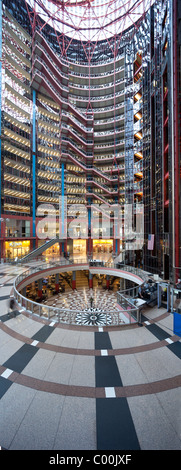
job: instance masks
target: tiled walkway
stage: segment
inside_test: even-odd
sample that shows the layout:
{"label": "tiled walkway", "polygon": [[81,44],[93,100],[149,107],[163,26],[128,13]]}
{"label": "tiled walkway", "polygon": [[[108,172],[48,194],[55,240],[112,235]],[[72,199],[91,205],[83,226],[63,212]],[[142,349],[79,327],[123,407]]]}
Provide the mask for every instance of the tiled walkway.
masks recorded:
{"label": "tiled walkway", "polygon": [[144,313],[142,326],[105,327],[70,327],[32,318],[18,308],[16,317],[7,315],[8,308],[7,304],[15,276],[25,268],[3,265],[0,269],[0,445],[6,449],[89,450],[145,450],[181,450],[181,338],[173,335],[173,317],[162,308],[146,309]]}

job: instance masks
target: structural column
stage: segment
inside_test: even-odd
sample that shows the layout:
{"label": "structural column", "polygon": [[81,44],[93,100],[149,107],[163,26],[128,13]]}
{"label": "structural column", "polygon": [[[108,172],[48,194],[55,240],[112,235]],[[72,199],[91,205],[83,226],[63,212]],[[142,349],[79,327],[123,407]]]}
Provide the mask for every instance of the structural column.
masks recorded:
{"label": "structural column", "polygon": [[[1,192],[1,171],[2,165],[1,158],[1,118],[2,100],[2,1],[0,0],[0,194]],[[0,198],[0,237],[2,236],[1,231],[1,221],[2,223],[1,216],[2,209],[1,204],[1,196]],[[1,242],[0,247],[1,252],[0,253],[0,257],[1,259],[2,255],[3,242]]]}
{"label": "structural column", "polygon": [[170,311],[171,299],[171,298],[170,283],[169,285],[168,283],[167,288],[167,311]]}
{"label": "structural column", "polygon": [[157,303],[158,307],[161,307],[161,299],[162,289],[160,284],[158,282],[157,287]]}
{"label": "structural column", "polygon": [[72,289],[76,289],[76,271],[73,271],[72,274]]}
{"label": "structural column", "polygon": [[117,255],[119,252],[119,248],[118,244],[119,240],[114,238],[113,241],[113,252]]}
{"label": "structural column", "polygon": [[[92,248],[91,230],[91,209],[89,206],[88,211],[88,232],[87,249],[87,254],[91,255],[92,251],[93,251]],[[89,197],[89,204],[91,204],[90,199]]]}
{"label": "structural column", "polygon": [[108,275],[106,275],[106,288],[109,289],[110,283],[110,276]]}
{"label": "structural column", "polygon": [[[61,226],[59,227],[60,237],[61,238],[65,238],[65,229],[66,225],[65,214],[65,186],[64,182],[65,178],[65,165],[62,161],[61,168],[61,222],[60,220]],[[65,242],[62,242],[62,253],[64,253],[65,255],[66,250],[65,246]]]}
{"label": "structural column", "polygon": [[55,278],[55,289],[58,294],[59,291],[59,273],[56,273]]}
{"label": "structural column", "polygon": [[26,297],[26,287],[24,287],[22,293],[23,297]]}
{"label": "structural column", "polygon": [[[32,152],[33,150],[32,157],[32,210],[33,228],[32,233],[33,237],[35,237],[36,237],[36,92],[37,91],[33,90],[33,108],[32,133],[33,141]],[[33,242],[33,247],[35,250],[36,244],[36,239],[34,238]]]}
{"label": "structural column", "polygon": [[93,288],[93,276],[91,272],[89,270],[89,288]]}
{"label": "structural column", "polygon": [[42,298],[42,279],[39,279],[38,282],[38,297],[41,298]]}

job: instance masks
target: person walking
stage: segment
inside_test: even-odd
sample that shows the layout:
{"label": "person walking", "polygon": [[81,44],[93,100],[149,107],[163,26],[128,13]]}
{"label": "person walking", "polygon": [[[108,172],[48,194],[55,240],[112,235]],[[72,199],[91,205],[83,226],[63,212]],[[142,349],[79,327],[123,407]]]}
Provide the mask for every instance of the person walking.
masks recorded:
{"label": "person walking", "polygon": [[93,307],[93,297],[91,295],[90,299],[90,303],[92,309]]}
{"label": "person walking", "polygon": [[15,311],[13,312],[13,310],[15,306],[15,302],[14,298],[10,298],[9,305],[8,315],[10,315],[11,312],[14,313],[14,315],[15,317],[16,315]]}

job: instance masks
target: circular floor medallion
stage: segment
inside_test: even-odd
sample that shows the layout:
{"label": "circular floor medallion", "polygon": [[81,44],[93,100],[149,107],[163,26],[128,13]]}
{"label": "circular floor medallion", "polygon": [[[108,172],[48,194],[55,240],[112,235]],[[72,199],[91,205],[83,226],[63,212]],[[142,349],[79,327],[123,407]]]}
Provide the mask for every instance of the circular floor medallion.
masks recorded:
{"label": "circular floor medallion", "polygon": [[105,325],[109,325],[112,323],[112,319],[111,315],[107,314],[107,316],[101,309],[95,308],[87,308],[82,312],[78,313],[76,317],[76,323],[80,325],[80,324],[85,325],[100,326]]}

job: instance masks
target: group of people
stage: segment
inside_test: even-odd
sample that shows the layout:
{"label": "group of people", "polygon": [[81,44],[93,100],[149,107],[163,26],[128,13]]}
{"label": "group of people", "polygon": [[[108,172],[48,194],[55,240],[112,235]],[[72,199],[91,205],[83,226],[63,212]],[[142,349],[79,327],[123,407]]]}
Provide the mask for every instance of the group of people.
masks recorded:
{"label": "group of people", "polygon": [[157,288],[157,284],[155,283],[150,279],[147,281],[146,281],[139,287],[138,292],[138,297],[143,299],[146,300],[151,300],[151,296],[152,298],[155,292],[156,295]]}

